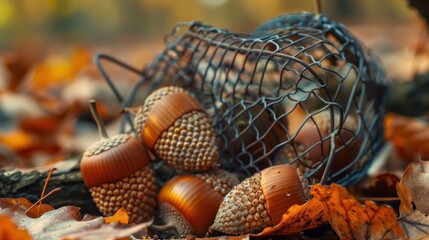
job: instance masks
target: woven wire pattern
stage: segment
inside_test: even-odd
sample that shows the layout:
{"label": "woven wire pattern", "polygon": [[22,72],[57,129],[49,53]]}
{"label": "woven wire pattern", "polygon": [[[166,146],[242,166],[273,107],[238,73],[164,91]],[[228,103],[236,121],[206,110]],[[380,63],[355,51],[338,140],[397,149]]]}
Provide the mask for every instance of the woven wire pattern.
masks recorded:
{"label": "woven wire pattern", "polygon": [[[355,39],[342,24],[328,20],[325,16],[304,13],[284,15],[265,23],[251,33],[234,33],[198,22],[178,24],[166,38],[167,48],[142,70],[142,78],[127,100],[130,105],[141,105],[148,94],[161,86],[178,85],[193,93],[202,104],[212,121],[220,147],[220,162],[224,168],[250,175],[272,165],[286,163],[297,165],[312,182],[333,182],[348,184],[358,181],[363,175],[383,142],[384,92],[386,88],[385,78],[376,58]],[[307,128],[311,129],[310,135],[304,132]],[[315,137],[314,141],[304,140]]]}

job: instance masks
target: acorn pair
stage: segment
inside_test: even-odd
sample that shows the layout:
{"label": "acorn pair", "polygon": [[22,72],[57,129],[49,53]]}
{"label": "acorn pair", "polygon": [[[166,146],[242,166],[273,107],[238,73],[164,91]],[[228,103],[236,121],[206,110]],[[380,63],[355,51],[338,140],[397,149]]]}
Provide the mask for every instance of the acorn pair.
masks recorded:
{"label": "acorn pair", "polygon": [[111,215],[123,206],[126,210],[130,217],[130,222],[138,223],[150,220],[154,216],[157,193],[155,173],[150,164],[147,148],[167,164],[175,169],[190,172],[205,171],[210,169],[216,164],[218,151],[211,125],[205,112],[194,97],[179,87],[164,87],[151,94],[139,111],[136,117],[136,126],[141,135],[141,141],[132,135],[122,134],[109,138],[96,109],[95,101],[90,101],[91,110],[99,128],[102,140],[95,143],[88,148],[83,155],[81,162],[81,169],[83,180],[90,190],[95,203],[104,215]]}

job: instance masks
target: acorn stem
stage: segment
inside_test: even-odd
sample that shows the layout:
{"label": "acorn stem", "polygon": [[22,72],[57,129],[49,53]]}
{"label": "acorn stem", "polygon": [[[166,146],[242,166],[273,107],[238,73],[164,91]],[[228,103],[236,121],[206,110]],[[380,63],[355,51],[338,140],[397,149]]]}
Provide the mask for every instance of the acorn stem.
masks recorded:
{"label": "acorn stem", "polygon": [[92,115],[97,125],[100,136],[102,139],[106,139],[109,138],[105,127],[100,115],[99,114],[97,110],[96,103],[96,101],[92,99],[93,100],[89,100],[89,104]]}
{"label": "acorn stem", "polygon": [[150,227],[157,231],[161,232],[171,230],[173,230],[177,236],[178,234],[178,230],[177,232],[176,224],[173,222],[169,222],[164,225],[153,225]]}

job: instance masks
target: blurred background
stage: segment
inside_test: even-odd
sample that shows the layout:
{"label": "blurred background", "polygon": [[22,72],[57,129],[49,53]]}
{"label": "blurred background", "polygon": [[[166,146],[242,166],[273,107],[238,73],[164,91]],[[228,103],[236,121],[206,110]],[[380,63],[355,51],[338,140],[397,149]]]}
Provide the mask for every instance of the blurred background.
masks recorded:
{"label": "blurred background", "polygon": [[[109,0],[47,0],[43,1],[25,0],[0,0],[0,167],[9,165],[29,167],[55,162],[82,152],[90,144],[99,138],[87,106],[88,99],[95,98],[99,102],[99,110],[111,133],[118,132],[119,105],[92,60],[95,53],[107,53],[140,69],[165,47],[163,40],[165,35],[179,22],[199,20],[207,24],[237,32],[250,32],[262,23],[281,14],[314,10],[313,1],[309,0],[183,0],[179,1],[163,0],[135,0],[131,1]],[[417,71],[423,71],[429,67],[427,38],[423,30],[425,25],[416,10],[409,7],[406,0],[322,0],[322,12],[331,19],[344,23],[354,35],[378,54],[389,78],[393,82],[411,81]],[[138,78],[112,66],[108,66],[120,92],[125,96]]]}
{"label": "blurred background", "polygon": [[[34,57],[41,57],[68,47],[83,45],[96,51],[101,50],[118,54],[127,58],[141,58],[142,64],[162,49],[163,36],[178,22],[199,20],[208,24],[238,32],[250,32],[264,21],[282,14],[305,11],[314,12],[313,1],[309,0],[272,0],[268,1],[250,0],[187,0],[179,1],[159,0],[155,1],[145,0],[122,1],[118,0],[105,1],[101,0],[86,1],[82,0],[49,0],[43,1],[21,0],[0,0],[0,51],[4,53],[12,51],[26,51]],[[365,0],[322,0],[323,13],[332,19],[344,22],[363,41],[383,54],[397,47],[398,43],[403,49],[418,39],[419,28],[415,11],[408,8],[406,0],[381,0],[377,1]],[[131,47],[133,53],[141,53],[134,56],[126,56],[127,52]]]}

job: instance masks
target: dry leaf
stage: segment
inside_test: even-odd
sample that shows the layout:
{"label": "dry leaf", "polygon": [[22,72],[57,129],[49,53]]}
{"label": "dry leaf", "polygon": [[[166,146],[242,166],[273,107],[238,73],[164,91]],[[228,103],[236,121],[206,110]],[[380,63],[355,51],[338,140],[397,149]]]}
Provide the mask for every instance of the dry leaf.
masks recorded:
{"label": "dry leaf", "polygon": [[406,160],[410,161],[416,158],[416,156],[420,155],[425,158],[429,159],[429,124],[425,122],[412,118],[389,113],[385,119],[385,138],[393,143],[395,150],[400,157]]}
{"label": "dry leaf", "polygon": [[[30,201],[24,198],[0,198],[0,209],[8,209],[6,208],[15,209],[19,209],[24,212],[33,205]],[[35,207],[26,213],[26,215],[32,218],[36,218],[39,217],[45,213],[55,209],[51,206],[46,204],[41,204],[39,210],[39,207]],[[6,214],[1,214],[4,215]]]}
{"label": "dry leaf", "polygon": [[399,224],[401,225],[405,232],[407,237],[413,239],[427,239],[429,236],[429,216],[424,214],[419,211],[414,211],[410,213],[400,217],[398,220]]}
{"label": "dry leaf", "polygon": [[311,188],[310,193],[323,204],[323,209],[324,213],[332,227],[341,239],[392,239],[404,236],[404,232],[396,220],[396,215],[393,209],[389,206],[384,205],[378,206],[373,202],[367,200],[363,206],[343,187],[334,183],[329,187],[327,187],[317,184]]}
{"label": "dry leaf", "polygon": [[384,239],[402,237],[404,233],[397,221],[395,212],[391,207],[386,205],[378,206],[373,202],[367,200],[363,206],[343,187],[339,185],[333,184],[329,187],[317,184],[312,186],[310,193],[314,196],[308,202],[302,205],[294,205],[284,214],[281,222],[276,226],[266,228],[260,233],[252,236],[269,236],[275,234],[288,234],[299,233],[305,230],[318,227],[328,221],[338,236],[342,239]]}
{"label": "dry leaf", "polygon": [[325,217],[323,209],[323,205],[317,198],[313,198],[309,200],[309,201],[302,205],[294,205],[288,209],[288,210],[284,215],[283,213],[282,219],[279,224],[273,227],[267,227],[260,233],[254,236],[267,236],[277,234],[293,234],[303,232],[304,230],[313,229],[318,227],[327,222],[326,215]]}
{"label": "dry leaf", "polygon": [[18,229],[11,219],[5,216],[0,216],[0,239],[5,240],[31,240],[31,237],[27,231],[22,229]]}
{"label": "dry leaf", "polygon": [[78,221],[79,209],[80,208],[69,206],[47,212],[38,218],[31,218],[27,216],[21,208],[16,209],[12,208],[8,208],[0,210],[0,215],[4,215],[8,216],[16,223],[18,227],[27,229],[27,230],[35,240],[42,239],[44,240],[57,239],[77,234],[76,236],[70,239],[102,239],[106,237],[95,236],[92,238],[83,238],[87,235],[90,236],[91,232],[103,226],[103,231],[109,232],[110,239],[123,239],[125,234],[129,235],[142,230],[142,229],[146,228],[148,223],[136,225],[136,227],[120,229],[118,228],[114,228],[114,225],[105,225],[104,220],[102,217],[95,218],[87,220]]}
{"label": "dry leaf", "polygon": [[63,56],[51,56],[42,63],[37,66],[36,67],[32,76],[26,87],[32,91],[42,90],[42,91],[46,90],[51,87],[60,86],[72,82],[77,75],[86,65],[90,64],[91,58],[90,54],[86,49],[80,48],[82,49],[77,49],[73,52],[72,56],[68,58]]}
{"label": "dry leaf", "polygon": [[417,238],[424,239],[429,237],[429,201],[428,203],[429,195],[429,173],[425,171],[425,166],[429,164],[429,162],[420,160],[420,162],[414,162],[410,163],[405,171],[401,180],[397,185],[397,190],[401,203],[399,210],[400,212],[400,217],[398,220],[405,232],[408,238],[417,239]]}
{"label": "dry leaf", "polygon": [[60,238],[60,240],[98,240],[102,239],[105,240],[126,239],[130,239],[129,236],[144,229],[149,227],[153,222],[149,222],[147,223],[143,223],[126,228],[122,229],[114,228],[109,225],[103,225],[99,228],[94,230],[79,232],[69,235]]}
{"label": "dry leaf", "polygon": [[397,185],[397,191],[399,196],[401,200],[400,211],[401,217],[410,213],[415,210],[421,211],[424,214],[429,214],[429,184],[429,172],[425,172],[424,165],[428,165],[429,161],[424,161],[420,160],[420,162],[416,162],[410,163],[405,171],[401,180]]}
{"label": "dry leaf", "polygon": [[128,224],[129,218],[129,216],[126,211],[125,208],[122,207],[117,211],[116,212],[113,216],[109,217],[105,217],[104,219],[106,224],[115,223],[119,223]]}

